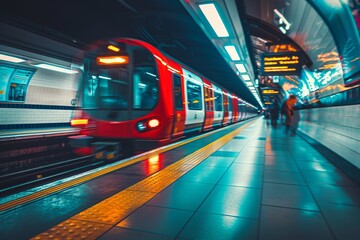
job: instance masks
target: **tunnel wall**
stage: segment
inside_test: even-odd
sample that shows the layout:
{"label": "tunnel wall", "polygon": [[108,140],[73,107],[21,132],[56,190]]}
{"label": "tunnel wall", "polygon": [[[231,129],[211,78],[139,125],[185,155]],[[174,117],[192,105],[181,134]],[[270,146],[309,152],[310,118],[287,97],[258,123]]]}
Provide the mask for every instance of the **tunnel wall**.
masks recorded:
{"label": "tunnel wall", "polygon": [[360,104],[355,105],[340,106],[299,110],[300,116],[299,131],[318,142],[325,147],[329,149],[360,170],[360,119],[359,121],[360,113]]}
{"label": "tunnel wall", "polygon": [[74,66],[81,66],[83,51],[74,47],[28,31],[0,22],[0,53],[12,54],[28,60],[24,63],[6,63],[6,66],[22,69],[32,69],[34,73],[28,84],[24,101],[0,101],[0,129],[8,129],[46,127],[69,126],[71,117],[72,117],[76,108],[72,100],[77,98],[77,93],[79,81],[82,76],[81,70],[76,74],[68,74],[35,67],[34,65],[38,63],[46,63],[63,66],[70,68]]}

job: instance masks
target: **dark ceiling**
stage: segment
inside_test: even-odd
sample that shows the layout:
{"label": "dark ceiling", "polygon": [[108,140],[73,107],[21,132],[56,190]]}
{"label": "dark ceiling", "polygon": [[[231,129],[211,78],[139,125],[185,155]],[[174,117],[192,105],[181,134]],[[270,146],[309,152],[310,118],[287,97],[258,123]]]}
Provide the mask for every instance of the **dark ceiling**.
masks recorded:
{"label": "dark ceiling", "polygon": [[81,48],[87,44],[99,39],[117,37],[128,37],[140,39],[148,42],[202,74],[211,80],[234,92],[253,105],[259,106],[256,100],[245,85],[239,81],[238,77],[221,56],[217,50],[179,1],[175,0],[108,0],[104,1],[94,0],[36,0],[32,1],[22,0],[2,0],[1,7],[1,20],[40,34],[63,41]]}

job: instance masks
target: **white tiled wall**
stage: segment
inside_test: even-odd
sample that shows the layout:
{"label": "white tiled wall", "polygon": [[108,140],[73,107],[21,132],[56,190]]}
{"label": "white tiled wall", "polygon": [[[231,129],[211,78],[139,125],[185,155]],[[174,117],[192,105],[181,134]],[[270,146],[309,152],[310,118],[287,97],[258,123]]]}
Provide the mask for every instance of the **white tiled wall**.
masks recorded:
{"label": "white tiled wall", "polygon": [[[79,81],[81,74],[66,74],[42,69],[38,69],[35,73],[28,86],[24,104],[57,106],[71,106],[71,100],[78,97],[75,95],[77,94]],[[73,115],[74,110],[60,110],[21,108],[0,108],[0,125],[19,124],[28,124],[51,123],[65,123],[70,122],[70,120]]]}
{"label": "white tiled wall", "polygon": [[75,98],[76,98],[77,91],[73,90],[69,90],[52,88],[39,86],[29,86],[27,92],[27,94],[25,102],[27,104],[48,105],[63,106],[71,106],[71,100]]}
{"label": "white tiled wall", "polygon": [[69,74],[61,73],[44,69],[38,69],[35,73],[30,82],[27,91],[25,102],[25,104],[55,105],[58,106],[71,106],[71,100],[75,98],[79,87],[79,81],[81,77],[81,73],[77,74]]}
{"label": "white tiled wall", "polygon": [[38,68],[35,73],[30,82],[30,85],[35,86],[44,86],[53,88],[57,89],[76,90],[78,89],[78,80],[81,74],[80,72],[77,74],[71,74],[63,73],[45,69]]}
{"label": "white tiled wall", "polygon": [[314,109],[302,110],[300,112],[300,118],[299,130],[305,133],[333,151],[337,153],[360,169],[360,105],[352,105],[348,106],[343,106]]}

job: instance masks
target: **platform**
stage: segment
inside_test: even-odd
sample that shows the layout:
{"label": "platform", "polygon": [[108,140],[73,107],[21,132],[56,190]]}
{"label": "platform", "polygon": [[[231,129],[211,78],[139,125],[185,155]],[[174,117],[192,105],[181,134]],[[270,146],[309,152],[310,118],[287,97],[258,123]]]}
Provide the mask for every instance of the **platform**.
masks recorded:
{"label": "platform", "polygon": [[71,127],[49,127],[47,128],[32,128],[10,129],[0,129],[0,141],[7,141],[18,140],[34,138],[38,138],[51,137],[62,136],[73,135],[79,133],[79,129]]}
{"label": "platform", "polygon": [[267,125],[264,119],[258,118],[198,137],[184,141],[104,167],[100,168],[79,176],[67,179],[1,199],[0,212],[1,226],[0,235],[2,239],[177,239],[265,239],[336,239],[341,240],[360,239],[360,186],[351,180],[298,135],[285,135],[284,126],[279,126],[275,129]]}

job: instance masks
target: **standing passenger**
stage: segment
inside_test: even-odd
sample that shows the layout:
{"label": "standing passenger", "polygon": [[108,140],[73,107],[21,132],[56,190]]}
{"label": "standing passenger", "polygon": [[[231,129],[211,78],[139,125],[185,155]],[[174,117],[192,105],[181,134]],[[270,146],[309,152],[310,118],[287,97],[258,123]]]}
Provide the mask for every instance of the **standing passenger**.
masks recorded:
{"label": "standing passenger", "polygon": [[271,125],[275,128],[277,127],[277,121],[279,117],[279,107],[280,109],[279,105],[278,100],[276,97],[270,110]]}
{"label": "standing passenger", "polygon": [[282,112],[285,116],[285,130],[286,134],[288,134],[290,130],[292,123],[293,119],[294,109],[293,108],[297,100],[297,97],[294,95],[290,95],[289,97],[284,103],[282,107]]}

